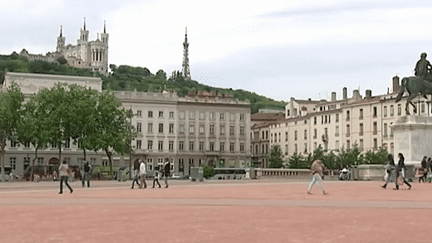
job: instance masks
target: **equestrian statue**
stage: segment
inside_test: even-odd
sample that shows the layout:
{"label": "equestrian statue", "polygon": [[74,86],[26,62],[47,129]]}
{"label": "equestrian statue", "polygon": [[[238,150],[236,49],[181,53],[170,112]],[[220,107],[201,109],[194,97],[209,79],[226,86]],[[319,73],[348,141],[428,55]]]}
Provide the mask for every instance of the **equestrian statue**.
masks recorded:
{"label": "equestrian statue", "polygon": [[428,60],[426,59],[427,55],[426,53],[422,53],[421,58],[417,63],[415,69],[415,76],[407,77],[403,78],[401,82],[401,88],[396,98],[396,102],[399,102],[401,99],[406,89],[409,95],[407,98],[405,110],[407,115],[411,115],[408,108],[410,103],[414,108],[414,113],[417,113],[417,108],[412,102],[413,99],[419,95],[423,95],[427,100],[427,94],[432,94],[432,66]]}

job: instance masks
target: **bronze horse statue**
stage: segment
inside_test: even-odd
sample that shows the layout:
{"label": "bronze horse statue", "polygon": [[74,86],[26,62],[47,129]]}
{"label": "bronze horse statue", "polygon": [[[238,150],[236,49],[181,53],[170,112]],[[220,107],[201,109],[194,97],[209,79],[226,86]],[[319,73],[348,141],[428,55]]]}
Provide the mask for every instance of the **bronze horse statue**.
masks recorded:
{"label": "bronze horse statue", "polygon": [[411,115],[410,114],[408,107],[410,103],[414,108],[414,113],[417,113],[417,109],[416,107],[412,102],[413,99],[419,95],[423,95],[427,100],[427,94],[432,94],[432,82],[425,79],[421,77],[417,77],[411,76],[413,77],[406,77],[402,79],[401,84],[401,88],[396,99],[396,103],[400,101],[401,100],[405,90],[407,91],[409,95],[407,98],[405,110],[407,115]]}

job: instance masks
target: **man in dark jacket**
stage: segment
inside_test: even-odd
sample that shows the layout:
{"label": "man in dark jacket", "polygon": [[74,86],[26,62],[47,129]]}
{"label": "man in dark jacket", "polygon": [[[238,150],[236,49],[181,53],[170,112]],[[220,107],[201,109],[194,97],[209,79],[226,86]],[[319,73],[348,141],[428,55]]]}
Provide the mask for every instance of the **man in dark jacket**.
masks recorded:
{"label": "man in dark jacket", "polygon": [[84,163],[83,173],[82,178],[82,187],[85,187],[85,181],[87,181],[87,187],[90,187],[90,182],[91,170],[91,166],[88,161]]}
{"label": "man in dark jacket", "polygon": [[427,160],[427,156],[424,156],[423,160],[421,161],[422,171],[423,175],[420,177],[419,178],[419,184],[421,181],[425,182],[425,177],[426,179],[428,171]]}
{"label": "man in dark jacket", "polygon": [[163,172],[164,180],[166,187],[167,189],[168,187],[168,178],[170,175],[170,162],[169,158],[166,158],[165,161],[163,168]]}

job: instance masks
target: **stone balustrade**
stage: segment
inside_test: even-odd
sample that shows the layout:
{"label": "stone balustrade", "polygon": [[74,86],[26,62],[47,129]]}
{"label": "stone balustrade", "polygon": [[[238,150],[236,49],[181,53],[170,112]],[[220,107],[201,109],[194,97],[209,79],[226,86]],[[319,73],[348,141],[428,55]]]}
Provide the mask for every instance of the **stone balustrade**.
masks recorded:
{"label": "stone balustrade", "polygon": [[257,178],[264,177],[304,177],[311,176],[311,171],[308,169],[284,169],[264,168],[255,168],[256,172]]}

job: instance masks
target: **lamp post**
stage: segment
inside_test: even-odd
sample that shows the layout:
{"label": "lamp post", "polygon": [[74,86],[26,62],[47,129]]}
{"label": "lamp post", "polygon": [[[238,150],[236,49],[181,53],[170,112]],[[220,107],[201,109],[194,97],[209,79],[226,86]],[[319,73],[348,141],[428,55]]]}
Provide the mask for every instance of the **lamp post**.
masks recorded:
{"label": "lamp post", "polygon": [[129,130],[128,128],[129,134],[129,168],[129,179],[132,179],[132,127],[132,117],[136,115],[133,113],[131,105],[130,104],[130,108],[128,114],[130,120],[129,125]]}

